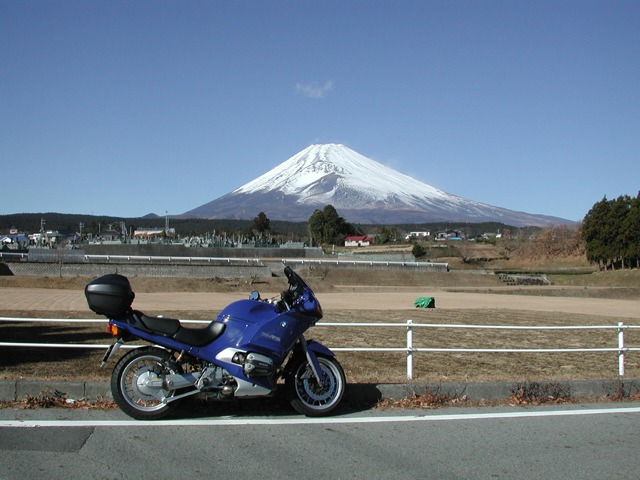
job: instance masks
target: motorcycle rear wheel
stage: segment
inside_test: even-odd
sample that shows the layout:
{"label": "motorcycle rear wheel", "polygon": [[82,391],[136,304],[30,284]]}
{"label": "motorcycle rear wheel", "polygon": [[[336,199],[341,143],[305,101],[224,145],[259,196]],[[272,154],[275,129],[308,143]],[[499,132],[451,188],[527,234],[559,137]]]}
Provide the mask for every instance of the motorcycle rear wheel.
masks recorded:
{"label": "motorcycle rear wheel", "polygon": [[156,382],[164,374],[180,373],[179,368],[172,361],[171,355],[168,351],[155,347],[144,347],[132,351],[123,356],[117,363],[112,373],[111,380],[111,390],[115,401],[124,413],[138,420],[157,420],[165,417],[177,407],[178,401],[168,403],[164,401],[175,395],[176,390],[170,390],[150,385],[151,382]]}
{"label": "motorcycle rear wheel", "polygon": [[346,379],[343,369],[338,361],[332,357],[321,355],[316,355],[321,369],[325,374],[328,383],[320,387],[305,356],[301,355],[293,360],[291,374],[285,379],[285,384],[291,404],[296,411],[308,417],[315,417],[327,415],[335,409],[341,401],[346,387]]}

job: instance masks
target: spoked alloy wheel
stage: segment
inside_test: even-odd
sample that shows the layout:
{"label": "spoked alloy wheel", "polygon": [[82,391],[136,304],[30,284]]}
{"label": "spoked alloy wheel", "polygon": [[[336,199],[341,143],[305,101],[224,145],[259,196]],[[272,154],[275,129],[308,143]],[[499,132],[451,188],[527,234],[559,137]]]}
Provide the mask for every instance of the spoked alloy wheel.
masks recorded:
{"label": "spoked alloy wheel", "polygon": [[114,368],[111,379],[111,390],[115,401],[126,414],[138,420],[153,420],[162,418],[169,414],[177,405],[179,401],[166,403],[166,399],[172,397],[176,391],[163,388],[160,384],[162,375],[179,373],[178,368],[172,364],[170,353],[157,347],[146,347],[132,351],[121,358]]}
{"label": "spoked alloy wheel", "polygon": [[305,356],[301,356],[294,362],[291,375],[287,378],[286,383],[291,399],[291,404],[299,413],[312,417],[327,415],[338,406],[343,396],[346,385],[344,372],[340,364],[335,358],[317,355],[317,359],[325,376],[325,384],[320,386],[317,381]]}

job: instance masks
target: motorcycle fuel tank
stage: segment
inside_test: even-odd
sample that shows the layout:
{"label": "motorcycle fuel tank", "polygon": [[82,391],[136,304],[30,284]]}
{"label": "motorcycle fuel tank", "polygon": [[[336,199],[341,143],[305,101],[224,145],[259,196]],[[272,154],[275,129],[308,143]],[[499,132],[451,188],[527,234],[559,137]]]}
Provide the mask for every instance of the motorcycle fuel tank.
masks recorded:
{"label": "motorcycle fuel tank", "polygon": [[276,353],[281,360],[291,348],[299,336],[310,327],[311,323],[308,318],[292,311],[286,312],[279,312],[275,305],[264,302],[249,300],[241,300],[228,305],[218,316],[218,321],[227,324],[225,335],[228,342],[247,351],[256,349],[263,352]]}

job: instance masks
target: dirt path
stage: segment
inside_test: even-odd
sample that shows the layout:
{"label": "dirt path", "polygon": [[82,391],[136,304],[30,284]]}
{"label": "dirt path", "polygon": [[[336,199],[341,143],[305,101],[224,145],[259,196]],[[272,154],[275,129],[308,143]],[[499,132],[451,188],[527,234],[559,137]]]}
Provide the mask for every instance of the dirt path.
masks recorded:
{"label": "dirt path", "polygon": [[[486,293],[451,292],[435,289],[427,294],[435,297],[437,309],[497,309],[584,314],[600,316],[617,317],[640,320],[640,300],[628,300],[520,295],[506,295]],[[70,311],[86,311],[90,314],[83,291],[33,288],[0,288],[0,310],[45,311],[49,310]],[[134,308],[143,311],[163,311],[210,310],[214,315],[225,306],[235,300],[246,298],[246,295],[235,293],[198,293],[187,292],[165,293],[138,293],[134,301]],[[318,296],[325,310],[414,310],[413,302],[418,297],[426,294],[417,289],[411,288],[401,292],[361,292],[323,293]],[[276,296],[275,292],[263,293],[263,297]]]}

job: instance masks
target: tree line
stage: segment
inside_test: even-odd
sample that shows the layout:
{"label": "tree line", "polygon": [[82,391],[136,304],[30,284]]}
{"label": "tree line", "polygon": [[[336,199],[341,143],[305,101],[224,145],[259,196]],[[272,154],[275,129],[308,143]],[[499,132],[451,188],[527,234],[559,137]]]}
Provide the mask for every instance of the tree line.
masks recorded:
{"label": "tree line", "polygon": [[[339,245],[343,243],[346,236],[372,234],[377,245],[404,240],[404,232],[415,231],[438,231],[452,228],[461,230],[466,235],[509,230],[528,236],[539,227],[517,228],[494,222],[474,223],[443,222],[431,223],[386,225],[352,224],[345,220],[332,205],[327,205],[323,208],[314,211],[308,220],[299,222],[269,219],[265,212],[259,212],[253,220],[169,217],[170,227],[181,237],[206,235],[212,233],[261,238],[277,243],[286,241],[305,242],[315,245]],[[140,227],[164,229],[166,218],[155,215],[132,218],[78,214],[49,213],[25,213],[0,215],[0,234],[7,233],[10,227],[15,227],[20,233],[34,233],[40,230],[44,218],[46,230],[58,231],[63,234],[71,234],[79,232],[84,236],[90,235],[94,236],[113,225],[119,227],[124,222],[128,232]]]}
{"label": "tree line", "polygon": [[607,200],[606,196],[600,201],[595,203],[584,218],[582,226],[582,236],[586,245],[586,252],[588,260],[598,264],[599,269],[640,268],[640,192],[637,197],[633,198],[628,195],[624,195],[612,200]]}

